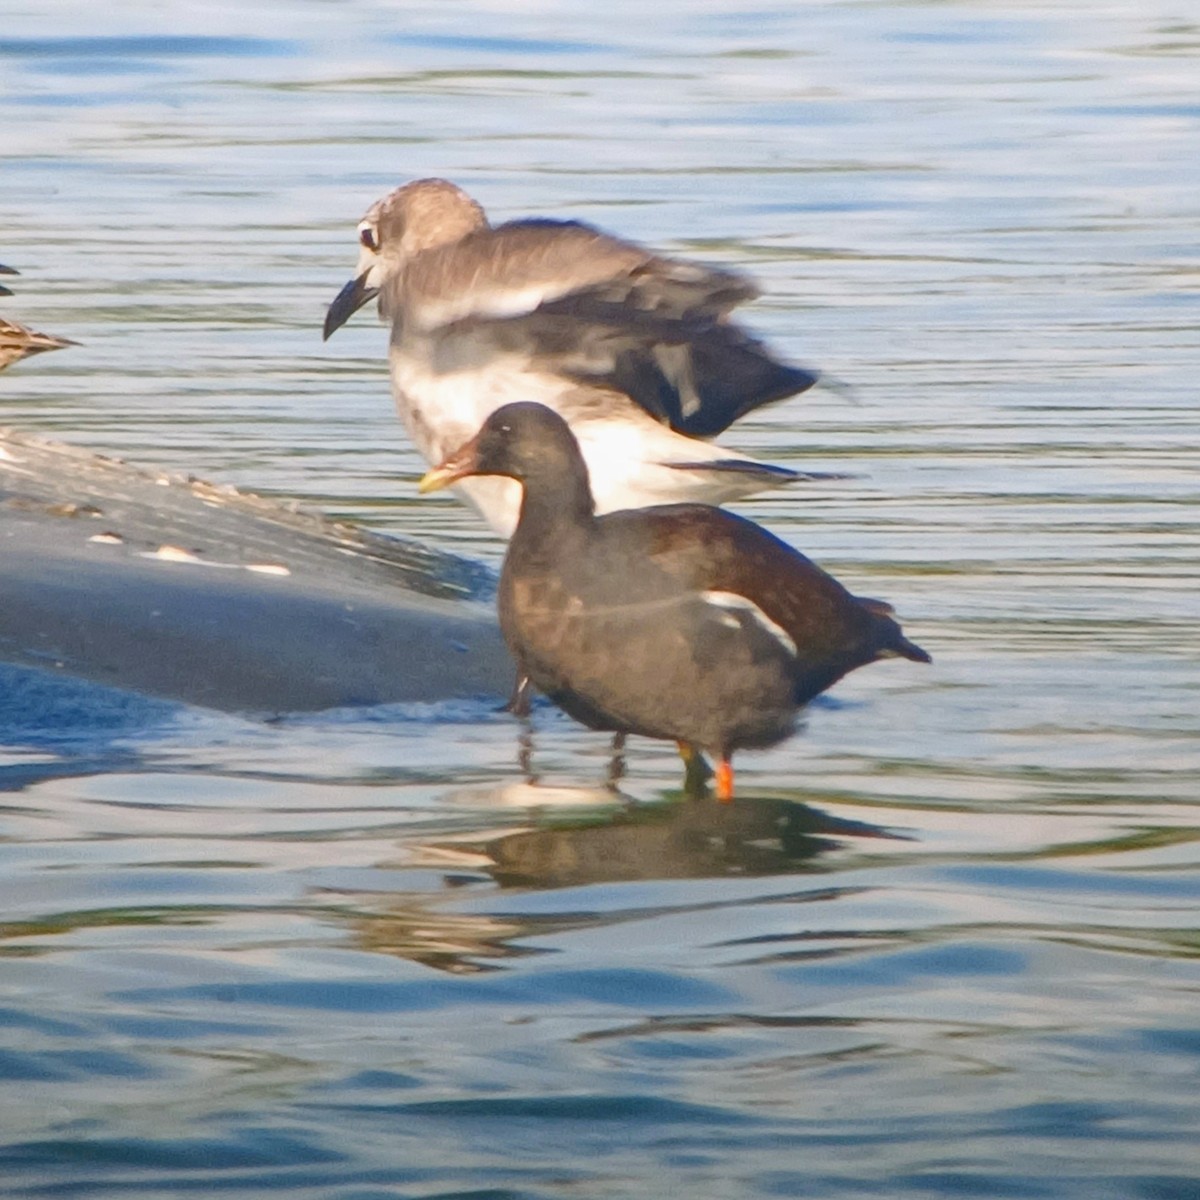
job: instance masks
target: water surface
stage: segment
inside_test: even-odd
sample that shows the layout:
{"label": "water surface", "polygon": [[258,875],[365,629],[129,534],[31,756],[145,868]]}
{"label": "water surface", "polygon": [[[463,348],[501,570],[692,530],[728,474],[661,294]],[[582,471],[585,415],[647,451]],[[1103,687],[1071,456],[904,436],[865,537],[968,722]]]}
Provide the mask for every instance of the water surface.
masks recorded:
{"label": "water surface", "polygon": [[322,346],[321,315],[354,264],[353,223],[384,190],[420,174],[454,178],[501,219],[530,212],[587,219],[663,249],[753,271],[767,289],[750,320],[780,351],[850,382],[855,399],[822,390],[750,417],[725,440],[788,465],[849,472],[851,481],[758,498],[742,506],[866,594],[888,597],[936,664],[886,663],[843,682],[792,743],[738,762],[742,796],[732,809],[683,798],[670,749],[634,741],[615,797],[605,743],[545,709],[535,714],[532,786],[519,765],[518,729],[488,702],[347,710],[262,724],[12,670],[2,678],[0,1166],[9,1195],[43,1196],[521,1197],[731,1196],[1188,1198],[1197,1195],[1200,760],[1197,623],[1200,265],[1195,249],[1200,28],[1180,6],[848,3],[663,5],[278,3],[240,8],[62,6],[27,0],[0,35],[0,260],[23,271],[4,313],[83,344],[18,366],[1,381],[0,420],[95,449],[279,495],[496,563],[500,548],[466,509],[414,493],[420,466],[390,410],[381,331],[366,312]]}

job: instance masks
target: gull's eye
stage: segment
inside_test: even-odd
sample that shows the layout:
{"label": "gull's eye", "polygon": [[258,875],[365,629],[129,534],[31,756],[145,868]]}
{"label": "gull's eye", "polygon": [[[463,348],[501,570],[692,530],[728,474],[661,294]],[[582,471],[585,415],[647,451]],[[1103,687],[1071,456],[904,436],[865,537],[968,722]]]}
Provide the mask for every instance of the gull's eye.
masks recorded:
{"label": "gull's eye", "polygon": [[369,226],[362,226],[359,231],[360,241],[363,246],[370,251],[374,252],[378,252],[379,246],[375,231]]}

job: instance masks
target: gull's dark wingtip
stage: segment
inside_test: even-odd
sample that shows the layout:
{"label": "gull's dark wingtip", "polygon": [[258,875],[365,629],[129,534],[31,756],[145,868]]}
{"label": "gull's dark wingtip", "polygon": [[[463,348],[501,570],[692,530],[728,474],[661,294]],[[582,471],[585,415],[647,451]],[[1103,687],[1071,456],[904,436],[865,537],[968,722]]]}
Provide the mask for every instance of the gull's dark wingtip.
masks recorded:
{"label": "gull's dark wingtip", "polygon": [[830,392],[843,401],[859,406],[863,403],[855,386],[849,382],[827,373],[817,373],[813,381],[820,384],[822,390]]}
{"label": "gull's dark wingtip", "polygon": [[758,476],[778,484],[786,484],[804,482],[822,482],[850,480],[857,477],[850,473],[798,470],[773,464],[737,458],[705,461],[664,463],[673,469]]}
{"label": "gull's dark wingtip", "polygon": [[898,653],[903,657],[911,661],[927,664],[931,664],[933,660],[931,655],[922,648],[908,639],[901,636],[896,648]]}

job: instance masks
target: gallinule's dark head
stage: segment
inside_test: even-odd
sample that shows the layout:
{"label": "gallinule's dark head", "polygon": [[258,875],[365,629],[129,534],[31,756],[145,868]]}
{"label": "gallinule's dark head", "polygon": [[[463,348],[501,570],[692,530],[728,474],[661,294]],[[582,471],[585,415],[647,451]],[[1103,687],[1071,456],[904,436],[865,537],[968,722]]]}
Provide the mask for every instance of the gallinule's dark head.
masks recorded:
{"label": "gallinule's dark head", "polygon": [[569,517],[581,521],[591,517],[594,510],[587,469],[577,441],[566,422],[549,408],[537,403],[519,402],[506,405],[491,414],[475,437],[421,479],[417,489],[422,493],[438,490],[473,475],[494,475],[512,478],[523,485],[522,521],[554,524]]}
{"label": "gallinule's dark head", "polygon": [[558,415],[537,404],[518,403],[494,411],[476,437],[423,478],[419,490],[431,491],[472,474],[498,474],[521,481],[525,493],[518,526],[508,549],[499,590],[500,623],[520,670],[571,716],[594,728],[675,740],[686,755],[702,749],[718,757],[717,791],[722,800],[732,797],[731,755],[739,748],[772,746],[792,733],[800,708],[851,670],[880,658],[901,657],[928,663],[929,654],[905,638],[888,604],[855,597],[810,560],[752,522],[706,505],[668,505],[593,516],[586,467],[569,427]]}
{"label": "gallinule's dark head", "polygon": [[490,415],[476,436],[422,478],[417,489],[423,493],[440,489],[470,475],[502,475],[524,483],[545,480],[564,475],[582,475],[586,480],[586,469],[577,441],[564,420],[544,405],[530,402],[518,402],[503,406]]}

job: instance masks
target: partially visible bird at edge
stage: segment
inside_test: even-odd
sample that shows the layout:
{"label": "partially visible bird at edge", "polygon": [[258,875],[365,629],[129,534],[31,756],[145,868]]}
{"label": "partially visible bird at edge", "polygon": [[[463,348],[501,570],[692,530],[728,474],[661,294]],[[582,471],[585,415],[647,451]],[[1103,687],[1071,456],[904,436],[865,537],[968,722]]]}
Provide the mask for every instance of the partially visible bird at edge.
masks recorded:
{"label": "partially visible bird at edge", "polygon": [[[0,317],[0,372],[22,359],[47,351],[64,348],[78,344],[68,339],[38,332],[15,321]],[[12,268],[0,265],[0,275],[12,276],[19,273]],[[11,289],[0,285],[0,294],[13,295]]]}

